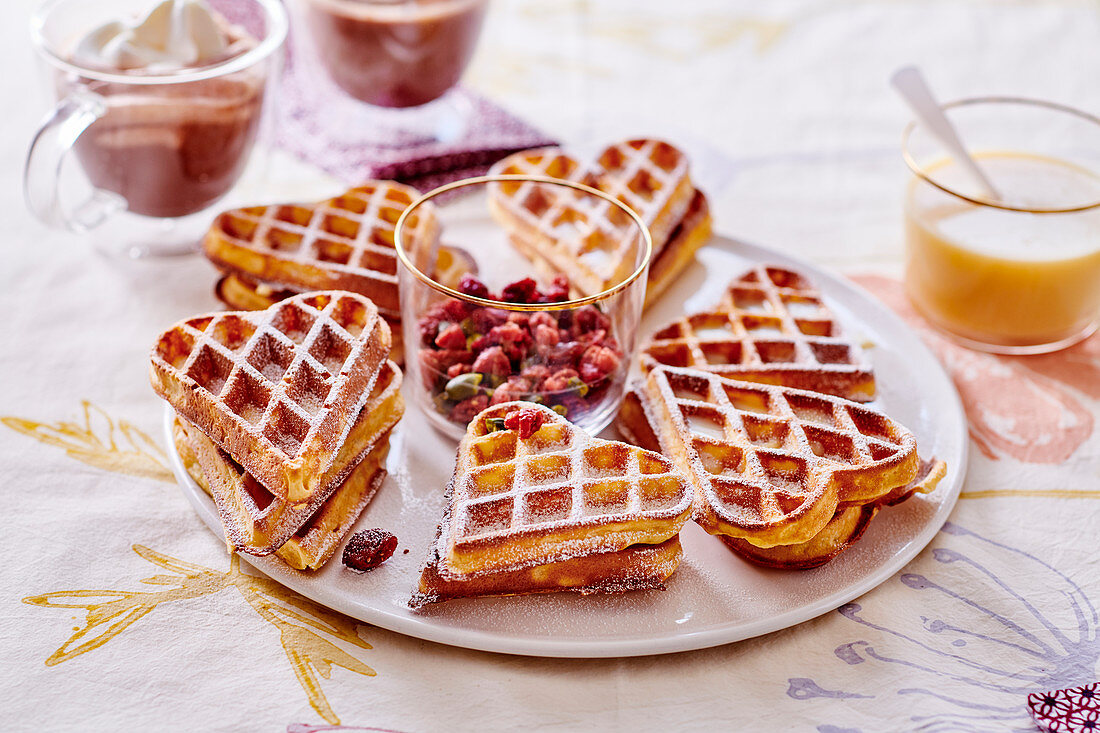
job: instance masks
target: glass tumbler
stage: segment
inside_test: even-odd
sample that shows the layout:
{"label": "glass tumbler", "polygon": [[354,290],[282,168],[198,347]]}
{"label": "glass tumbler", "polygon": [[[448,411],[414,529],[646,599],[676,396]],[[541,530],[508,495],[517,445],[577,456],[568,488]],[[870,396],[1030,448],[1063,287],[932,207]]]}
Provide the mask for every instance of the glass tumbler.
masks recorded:
{"label": "glass tumbler", "polygon": [[[637,214],[615,198],[585,185],[549,178],[515,175],[474,177],[438,188],[415,201],[397,221],[395,239],[407,370],[416,401],[437,428],[459,439],[471,419],[486,406],[519,399],[544,404],[592,434],[606,427],[619,408],[636,347],[635,336],[642,311],[652,244],[649,231]],[[464,252],[465,273],[446,273],[454,288],[427,274],[441,244]]]}
{"label": "glass tumbler", "polygon": [[[473,56],[488,7],[488,0],[297,0],[292,4],[300,20],[294,27],[309,31],[294,40],[294,64],[302,63],[323,74],[342,94],[322,96],[330,114],[346,132],[346,142],[398,148],[433,142],[451,143],[460,138],[467,128],[472,109],[467,99],[453,91]],[[319,99],[324,91],[323,85],[318,85]]]}
{"label": "glass tumbler", "polygon": [[949,158],[928,131],[915,122],[905,130],[902,154],[912,173],[905,196],[906,287],[913,304],[933,325],[955,340],[973,349],[1006,354],[1027,354],[1054,351],[1080,341],[1096,330],[1100,312],[1100,119],[1069,107],[1045,101],[1014,98],[975,98],[947,104],[944,110],[1000,195],[993,197],[981,192],[955,161]]}

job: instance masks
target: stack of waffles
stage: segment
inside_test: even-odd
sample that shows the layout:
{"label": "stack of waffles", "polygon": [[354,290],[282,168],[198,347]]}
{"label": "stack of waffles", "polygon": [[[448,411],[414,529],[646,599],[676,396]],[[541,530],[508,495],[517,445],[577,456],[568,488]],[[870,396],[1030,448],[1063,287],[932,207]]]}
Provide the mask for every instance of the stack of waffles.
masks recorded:
{"label": "stack of waffles", "polygon": [[389,434],[404,412],[400,369],[390,359],[391,330],[372,301],[355,293],[332,291],[292,296],[261,311],[215,313],[188,318],[162,333],[150,354],[152,387],[176,410],[175,441],[186,468],[217,504],[228,544],[243,552],[261,556],[275,553],[295,569],[317,569],[327,561],[383,481]]}
{"label": "stack of waffles", "polygon": [[[650,231],[653,241],[645,304],[653,304],[692,260],[697,249],[709,239],[712,231],[708,200],[692,183],[686,154],[664,141],[637,138],[609,146],[593,161],[583,162],[554,147],[518,152],[499,161],[490,170],[490,175],[522,175],[544,177],[584,184],[610,195],[636,212]],[[632,222],[614,205],[531,181],[509,181],[492,184],[490,204],[497,219],[510,231],[518,249],[549,276],[564,274],[583,295],[597,294],[628,276],[636,267]],[[561,237],[562,223],[569,223],[569,236]]]}
{"label": "stack of waffles", "polygon": [[857,541],[880,508],[898,503],[914,493],[931,491],[946,472],[943,462],[919,460],[914,434],[870,405],[875,393],[874,377],[859,347],[845,338],[838,323],[812,284],[800,274],[783,268],[759,266],[734,279],[716,308],[680,319],[657,332],[640,354],[645,378],[629,392],[620,415],[620,427],[637,444],[664,453],[690,477],[695,490],[694,519],[741,556],[764,566],[805,569],[823,564]]}
{"label": "stack of waffles", "polygon": [[[278,301],[306,291],[337,289],[358,293],[372,300],[389,324],[396,340],[393,357],[400,363],[402,358],[396,251],[394,245],[395,224],[402,213],[420,194],[413,188],[389,181],[370,181],[334,198],[320,202],[280,204],[233,209],[219,214],[202,243],[206,256],[224,273],[216,286],[216,295],[231,308],[242,310],[264,309]],[[417,218],[416,240],[436,243],[424,250],[435,254],[434,272],[443,282],[454,283],[471,268],[469,257],[459,250],[438,246],[438,223],[429,204],[424,207],[424,216]],[[419,263],[424,271],[430,272],[434,269]]]}
{"label": "stack of waffles", "polygon": [[568,590],[588,594],[660,587],[678,566],[682,554],[678,535],[692,508],[692,489],[684,476],[665,456],[627,444],[593,438],[550,409],[523,401],[492,406],[475,417],[460,445],[453,477],[447,491],[447,508],[412,605],[416,606],[460,597],[521,594]]}

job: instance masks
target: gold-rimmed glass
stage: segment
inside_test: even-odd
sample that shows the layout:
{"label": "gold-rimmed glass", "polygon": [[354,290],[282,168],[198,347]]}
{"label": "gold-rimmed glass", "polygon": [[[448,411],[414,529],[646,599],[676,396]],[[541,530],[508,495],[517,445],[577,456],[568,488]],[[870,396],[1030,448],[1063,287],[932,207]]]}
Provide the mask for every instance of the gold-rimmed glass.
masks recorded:
{"label": "gold-rimmed glass", "polygon": [[[460,438],[470,419],[487,406],[514,399],[548,405],[588,432],[598,432],[610,422],[622,400],[628,371],[635,354],[635,337],[643,306],[652,242],[648,229],[635,212],[612,196],[582,184],[544,177],[511,175],[473,177],[435,189],[414,202],[397,221],[395,237],[407,371],[418,403],[439,429]],[[542,298],[524,296],[526,278],[534,281]],[[455,289],[445,284],[461,282],[465,274],[485,286],[484,292],[472,279]],[[439,257],[439,245],[445,245],[454,256]],[[568,289],[555,277],[568,276]],[[580,262],[579,272],[567,264]],[[434,272],[423,263],[437,263]],[[608,274],[593,280],[592,272]]]}
{"label": "gold-rimmed glass", "polygon": [[1069,346],[1095,331],[1100,314],[1100,118],[1058,103],[1011,97],[984,97],[946,103],[943,109],[978,162],[1001,190],[999,199],[984,195],[951,161],[931,134],[917,123],[910,123],[903,133],[902,156],[912,174],[905,194],[906,287],[911,301],[927,320],[954,340],[978,350],[1010,354],[1044,353]]}

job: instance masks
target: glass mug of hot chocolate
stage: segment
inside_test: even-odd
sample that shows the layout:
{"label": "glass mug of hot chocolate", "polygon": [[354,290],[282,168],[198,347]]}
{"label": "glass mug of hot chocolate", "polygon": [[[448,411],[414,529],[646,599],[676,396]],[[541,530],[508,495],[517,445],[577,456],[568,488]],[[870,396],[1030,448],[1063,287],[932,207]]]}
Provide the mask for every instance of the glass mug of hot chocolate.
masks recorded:
{"label": "glass mug of hot chocolate", "polygon": [[[90,235],[103,250],[132,257],[193,251],[210,219],[210,209],[236,184],[248,162],[260,125],[265,96],[276,71],[289,23],[280,0],[111,0],[53,0],[31,19],[32,40],[45,64],[49,88],[58,102],[32,139],[23,178],[27,205],[46,224]],[[71,150],[87,183],[82,184],[61,173]]]}
{"label": "glass mug of hot chocolate", "polygon": [[474,54],[489,0],[297,0],[296,5],[309,36],[302,45],[309,61],[315,61],[342,92],[353,98],[341,100],[346,109],[335,111],[350,136],[362,138],[361,142],[398,147],[432,141],[450,142],[460,137],[466,126],[469,105],[453,91]]}

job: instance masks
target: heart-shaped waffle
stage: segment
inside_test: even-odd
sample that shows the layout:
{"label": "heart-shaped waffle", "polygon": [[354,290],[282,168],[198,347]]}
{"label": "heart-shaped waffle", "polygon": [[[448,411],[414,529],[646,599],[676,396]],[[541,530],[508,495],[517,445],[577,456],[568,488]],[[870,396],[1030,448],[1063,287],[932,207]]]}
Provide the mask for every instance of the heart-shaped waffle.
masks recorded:
{"label": "heart-shaped waffle", "polygon": [[826,393],[861,402],[874,398],[875,384],[872,370],[858,346],[845,338],[841,326],[812,283],[801,274],[782,267],[759,265],[739,276],[726,289],[717,308],[683,317],[656,332],[640,351],[642,368],[647,371],[659,365],[694,368],[738,380],[774,384]]}
{"label": "heart-shaped waffle", "polygon": [[[248,207],[230,210],[219,215],[205,237],[203,247],[207,257],[226,272],[239,273],[266,284],[287,286],[296,290],[345,290],[366,295],[381,309],[395,315],[399,312],[396,251],[394,245],[394,230],[398,218],[419,195],[416,189],[390,181],[370,181],[334,198],[316,203],[298,203]],[[433,241],[437,236],[438,221],[428,204],[424,210],[427,214],[409,223],[423,228],[415,234],[419,241]]]}
{"label": "heart-shaped waffle", "polygon": [[180,415],[200,429],[274,495],[292,504],[304,503],[331,487],[325,484],[361,408],[369,396],[391,346],[391,332],[372,301],[358,294],[337,291],[304,294],[282,301],[263,311],[214,313],[186,319],[161,334],[151,352],[151,381],[156,392],[170,403]]}
{"label": "heart-shaped waffle", "polygon": [[[631,222],[620,210],[609,203],[528,181],[508,181],[491,185],[491,203],[495,214],[514,233],[517,246],[532,260],[548,264],[550,270],[568,275],[572,283],[587,295],[604,290],[634,270]],[[710,220],[704,196],[696,191],[690,179],[687,155],[663,140],[639,139],[610,145],[591,163],[583,163],[554,147],[519,152],[500,160],[490,170],[490,175],[531,175],[582,183],[607,193],[635,211],[650,230],[654,244],[653,260],[654,264],[692,210],[691,229],[709,233]],[[665,278],[671,278],[687,264],[685,257],[675,256],[664,261],[677,264],[674,272],[659,268]],[[693,251],[706,239],[687,231],[683,236]]]}
{"label": "heart-shaped waffle", "polygon": [[[593,438],[548,408],[523,401],[492,406],[473,419],[459,447],[455,471],[448,492],[448,506],[422,580],[421,593],[433,595],[432,575],[458,581],[535,568],[567,567],[570,560],[612,555],[636,545],[658,546],[677,537],[691,510],[692,494],[689,483],[664,456],[627,444]],[[607,589],[606,578],[591,574],[581,579],[558,578],[560,585],[536,590]],[[531,587],[496,588],[497,593],[533,592]],[[519,429],[504,427],[513,415],[519,416]],[[679,558],[679,545],[666,547]],[[615,578],[623,590],[629,578]],[[523,414],[533,421],[525,427]]]}
{"label": "heart-shaped waffle", "polygon": [[[690,475],[695,488],[695,519],[707,532],[743,539],[762,548],[803,543],[815,537],[835,515],[840,504],[866,504],[885,500],[916,477],[919,466],[914,435],[904,427],[877,411],[854,402],[809,391],[732,380],[702,371],[659,366],[650,372],[644,384],[625,405],[624,420],[631,432],[652,430],[652,436],[676,465]],[[629,415],[631,410],[645,412],[643,417]]]}
{"label": "heart-shaped waffle", "polygon": [[[331,489],[316,492],[307,503],[290,505],[271,493],[245,471],[236,461],[221,450],[200,430],[178,418],[196,462],[201,468],[219,511],[227,539],[235,548],[253,555],[269,555],[281,547],[338,492],[346,498],[358,496],[364,506],[371,496],[364,493],[371,472],[360,465],[368,454],[377,452],[382,444],[388,444],[388,434],[404,413],[404,403],[400,390],[402,372],[390,361],[379,373],[368,401],[362,408],[328,475],[320,482]],[[349,528],[350,521],[342,525]]]}
{"label": "heart-shaped waffle", "polygon": [[922,461],[916,477],[907,484],[892,491],[885,497],[868,504],[841,504],[833,517],[820,532],[806,542],[792,545],[779,545],[768,548],[759,547],[746,540],[722,535],[718,536],[731,550],[758,565],[781,569],[810,569],[825,564],[858,541],[880,509],[903,502],[915,493],[927,493],[933,490],[946,473],[946,466],[943,461],[934,460]]}
{"label": "heart-shaped waffle", "polygon": [[[273,551],[291,567],[298,570],[316,570],[325,564],[376,492],[387,475],[384,464],[389,447],[388,435],[384,435],[362,458],[331,496],[317,506],[283,513],[281,522],[293,521],[298,525]],[[236,549],[252,554],[267,555],[271,552],[257,552],[253,546],[237,544],[232,534],[237,524],[250,524],[252,515],[227,514],[228,505],[238,499],[225,493],[246,495],[252,500],[270,496],[234,460],[217,448],[209,438],[194,426],[186,426],[178,415],[173,434],[175,445],[185,469],[202,489],[216,501],[226,533],[226,538]]]}

